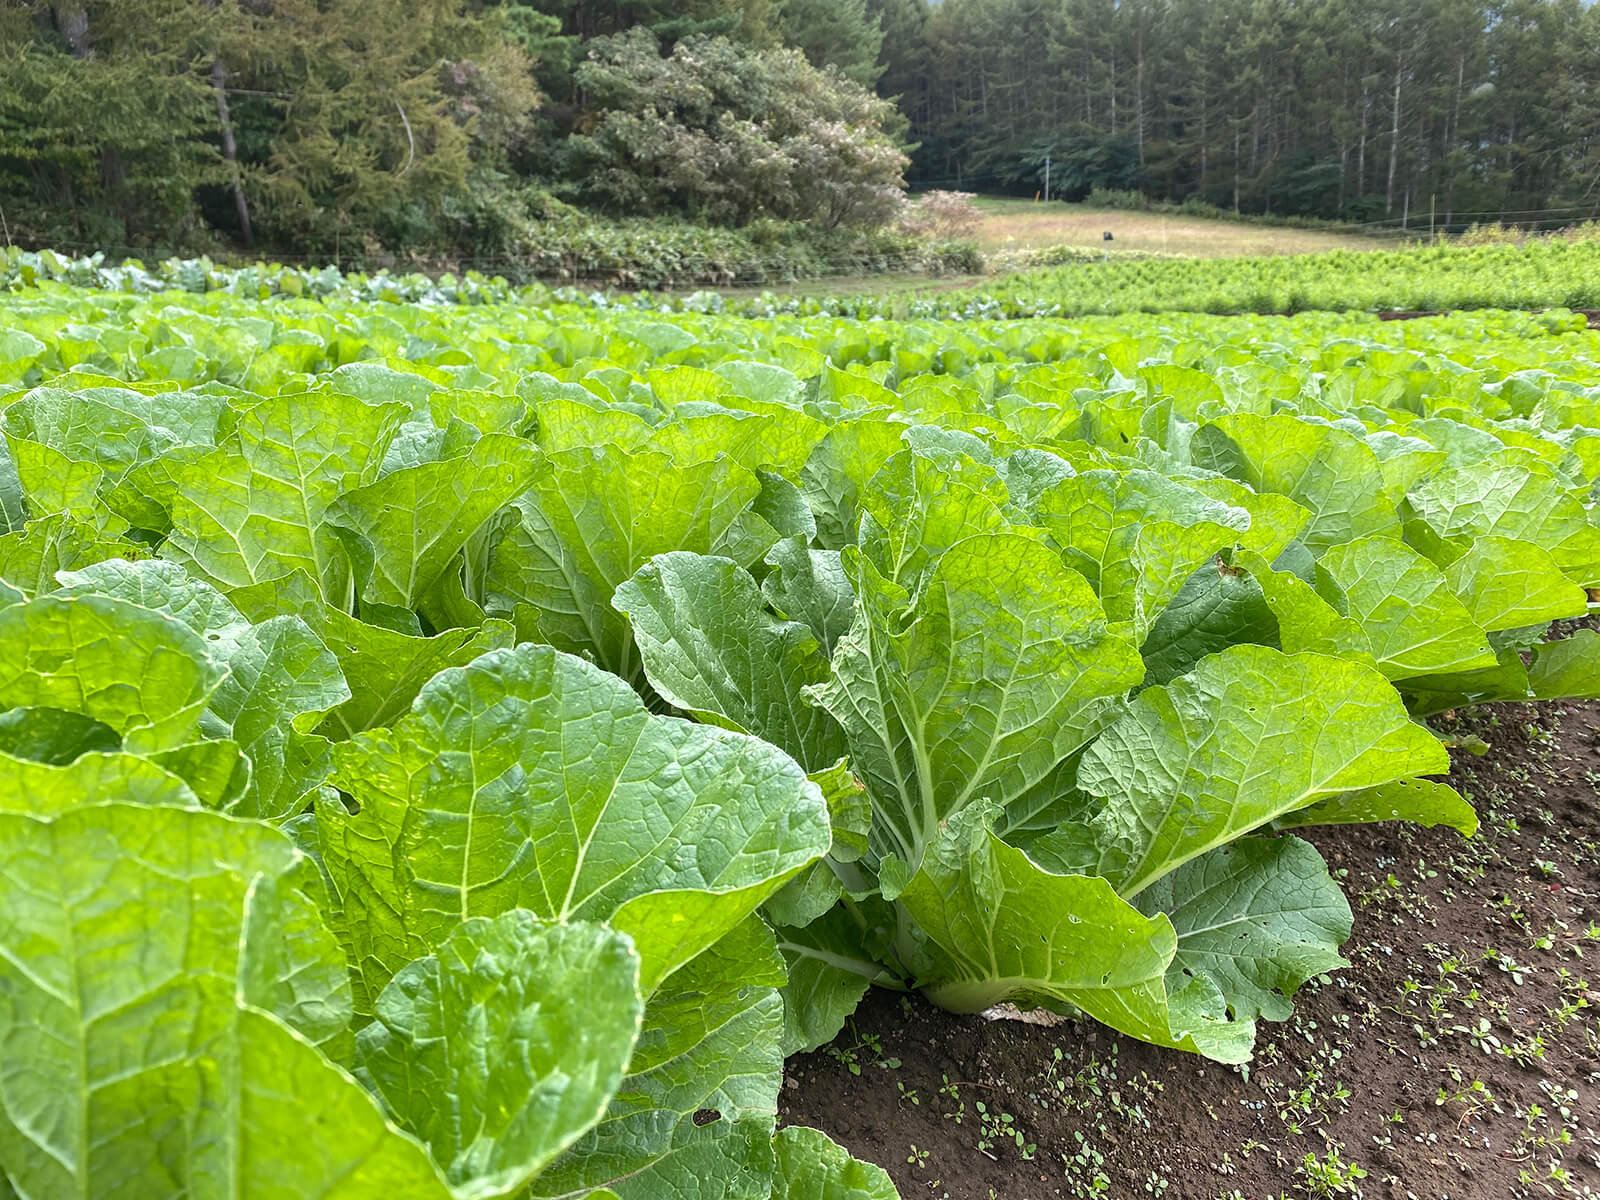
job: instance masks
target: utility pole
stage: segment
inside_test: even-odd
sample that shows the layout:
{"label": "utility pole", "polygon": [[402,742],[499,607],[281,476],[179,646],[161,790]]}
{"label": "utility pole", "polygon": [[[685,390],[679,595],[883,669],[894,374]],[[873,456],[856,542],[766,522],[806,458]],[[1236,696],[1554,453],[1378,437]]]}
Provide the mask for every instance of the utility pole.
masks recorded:
{"label": "utility pole", "polygon": [[1430,194],[1430,242],[1434,240],[1436,236],[1435,229],[1436,192]]}
{"label": "utility pole", "polygon": [[1044,199],[1048,204],[1050,194],[1049,190],[1050,186],[1051,156],[1048,152],[1045,158]]}

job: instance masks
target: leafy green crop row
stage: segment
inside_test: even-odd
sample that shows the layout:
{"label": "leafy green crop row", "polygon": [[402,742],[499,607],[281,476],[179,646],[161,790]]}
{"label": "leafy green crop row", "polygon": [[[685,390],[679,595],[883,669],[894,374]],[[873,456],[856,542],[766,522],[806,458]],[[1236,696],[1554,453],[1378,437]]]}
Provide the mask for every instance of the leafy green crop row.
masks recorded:
{"label": "leafy green crop row", "polygon": [[1436,311],[1463,309],[1536,309],[1557,306],[1579,309],[1600,308],[1600,239],[1591,235],[1575,240],[1536,240],[1523,245],[1442,245],[1394,250],[1350,251],[1205,262],[1191,259],[1156,260],[1062,268],[1013,277],[973,291],[939,297],[941,307],[982,316],[1040,316],[1115,312],[1290,313],[1313,310]]}
{"label": "leafy green crop row", "polygon": [[518,293],[503,278],[488,278],[477,272],[433,277],[418,272],[394,277],[386,272],[345,274],[333,266],[314,269],[262,263],[238,268],[223,267],[207,259],[170,258],[148,266],[136,258],[110,263],[102,252],[76,258],[48,250],[28,251],[9,246],[0,251],[0,290],[49,289],[55,285],[134,293],[227,291],[242,298],[263,300],[275,296],[322,298],[393,303],[464,304],[512,300]]}
{"label": "leafy green crop row", "polygon": [[1600,583],[1600,396],[1591,387],[1600,343],[1566,318],[1490,315],[1389,326],[1359,318],[896,324],[487,303],[451,306],[50,288],[5,296],[0,361],[0,995],[0,1169],[19,1197],[144,1195],[888,1197],[893,1185],[812,1130],[774,1130],[784,1055],[827,1041],[874,982],[965,1012],[1005,1001],[1081,1012],[1143,1040],[1239,1062],[1305,979],[1339,966],[1351,910],[1300,826],[1402,818],[1474,831],[1472,807],[1436,777],[1449,762],[1430,715],[1492,700],[1600,695],[1600,634],[1567,631]]}
{"label": "leafy green crop row", "polygon": [[[1318,254],[1213,260],[1111,256],[1108,261],[1072,264],[1006,276],[965,289],[890,297],[790,298],[769,296],[724,307],[746,312],[982,320],[1135,312],[1250,313],[1266,314],[1317,311],[1386,311],[1431,312],[1471,309],[1600,309],[1600,241],[1588,230],[1580,237],[1531,241],[1523,245],[1440,245],[1393,250],[1337,251]],[[657,300],[668,307],[700,301]]]}
{"label": "leafy green crop row", "polygon": [[[1600,238],[1585,233],[1515,244],[1451,245],[1240,259],[1204,260],[1119,254],[1107,262],[1083,262],[1011,275],[976,287],[925,295],[914,292],[838,297],[803,297],[772,295],[730,300],[713,291],[587,297],[592,304],[669,312],[696,311],[760,317],[783,315],[974,321],[1142,312],[1255,313],[1585,309],[1600,309]],[[134,262],[108,266],[99,255],[73,260],[49,252],[0,251],[0,289],[67,284],[126,292],[225,291],[244,298],[282,296],[427,304],[578,301],[581,293],[568,288],[554,293],[539,285],[521,289],[474,272],[434,280],[423,274],[342,275],[332,268],[311,271],[272,264],[223,269],[205,260],[170,259],[150,267]],[[936,272],[978,269],[961,261],[963,243],[927,247],[925,267]],[[646,284],[657,277],[633,271],[632,277]]]}

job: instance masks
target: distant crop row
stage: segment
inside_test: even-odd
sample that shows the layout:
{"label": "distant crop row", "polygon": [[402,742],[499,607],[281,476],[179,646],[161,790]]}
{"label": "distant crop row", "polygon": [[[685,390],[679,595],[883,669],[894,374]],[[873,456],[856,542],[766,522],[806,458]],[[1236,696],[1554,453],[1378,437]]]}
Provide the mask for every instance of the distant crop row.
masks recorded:
{"label": "distant crop row", "polygon": [[1351,909],[1300,826],[1405,819],[1475,831],[1472,806],[1446,784],[1448,713],[1481,702],[1600,695],[1600,634],[1575,626],[1600,583],[1597,341],[1570,317],[1492,315],[1384,326],[1364,317],[904,323],[479,303],[90,291],[49,284],[0,298],[0,1071],[0,1170],[19,1197],[217,1195],[850,1198],[893,1196],[889,1179],[810,1129],[775,1130],[784,1057],[833,1038],[871,985],[918,991],[957,1012],[1008,1002],[1082,1014],[1149,1042],[1238,1064],[1305,980],[1341,966]]}
{"label": "distant crop row", "polygon": [[[1600,240],[1587,227],[1570,235],[1515,244],[1439,245],[1397,249],[1217,260],[1115,255],[1104,261],[1078,261],[1090,252],[1072,247],[1074,262],[997,278],[977,286],[929,294],[913,290],[880,294],[800,297],[775,294],[730,299],[711,291],[593,295],[535,285],[521,289],[475,272],[435,279],[419,273],[358,275],[264,264],[228,269],[203,260],[172,259],[149,264],[0,249],[0,288],[26,289],[60,283],[121,292],[224,291],[248,300],[280,296],[338,301],[415,302],[429,305],[520,301],[538,306],[586,300],[602,306],[673,312],[686,310],[761,318],[783,315],[954,321],[1063,317],[1126,313],[1287,314],[1307,312],[1437,312],[1467,310],[1600,310]],[[925,249],[930,259],[961,249],[935,245]],[[949,270],[973,270],[952,260]]]}
{"label": "distant crop row", "polygon": [[794,298],[770,297],[727,306],[745,312],[978,320],[1125,313],[1287,314],[1312,311],[1433,312],[1467,309],[1600,309],[1600,239],[1586,233],[1571,239],[1533,240],[1526,244],[1454,245],[1215,260],[1156,258],[1133,260],[1113,255],[1103,262],[1078,263],[1003,277],[966,289],[883,297]]}

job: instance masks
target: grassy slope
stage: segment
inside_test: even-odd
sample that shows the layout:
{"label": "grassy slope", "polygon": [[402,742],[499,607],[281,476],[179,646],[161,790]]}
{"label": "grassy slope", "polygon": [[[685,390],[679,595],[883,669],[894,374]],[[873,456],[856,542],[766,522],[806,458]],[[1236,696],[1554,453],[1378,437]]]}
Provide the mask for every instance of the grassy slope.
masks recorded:
{"label": "grassy slope", "polygon": [[[1000,254],[1065,245],[1110,249],[1113,261],[1121,251],[1151,251],[1200,258],[1295,255],[1338,250],[1375,250],[1401,245],[1397,239],[1254,224],[1240,221],[1133,212],[1061,203],[1044,204],[1016,197],[981,196],[976,202],[984,217],[974,236],[985,256],[992,260]],[[839,276],[801,281],[773,289],[765,287],[734,287],[717,289],[730,296],[750,296],[769,290],[802,297],[895,295],[911,292],[922,294],[985,286],[985,277],[931,279],[914,275]],[[1108,248],[1101,235],[1109,229],[1115,236]]]}
{"label": "grassy slope", "polygon": [[1048,205],[1021,198],[981,197],[977,203],[985,215],[976,237],[986,256],[1005,250],[1025,250],[1065,244],[1102,247],[1105,230],[1115,234],[1110,249],[1152,251],[1199,257],[1226,257],[1307,253],[1338,249],[1374,249],[1390,243],[1378,237],[1271,226],[1216,219],[1092,208],[1082,205],[1052,203]]}

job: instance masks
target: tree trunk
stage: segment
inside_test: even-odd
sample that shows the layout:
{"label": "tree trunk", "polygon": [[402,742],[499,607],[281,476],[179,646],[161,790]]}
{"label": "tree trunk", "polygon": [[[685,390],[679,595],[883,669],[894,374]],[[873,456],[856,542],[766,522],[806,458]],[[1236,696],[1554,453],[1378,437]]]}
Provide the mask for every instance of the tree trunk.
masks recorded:
{"label": "tree trunk", "polygon": [[1138,36],[1138,45],[1136,68],[1136,120],[1138,155],[1139,164],[1142,172],[1146,164],[1145,148],[1144,101],[1144,41],[1142,27]]}
{"label": "tree trunk", "polygon": [[56,27],[68,44],[74,58],[81,59],[88,57],[90,49],[88,38],[88,14],[86,5],[82,3],[58,6],[54,14]]}
{"label": "tree trunk", "polygon": [[1115,50],[1113,49],[1110,59],[1110,87],[1109,91],[1110,103],[1110,135],[1115,138],[1117,127],[1117,101],[1116,78],[1116,63]]}
{"label": "tree trunk", "polygon": [[1451,222],[1453,212],[1456,171],[1455,151],[1460,144],[1460,117],[1464,83],[1464,50],[1458,56],[1458,68],[1453,110],[1449,124],[1450,132],[1447,139],[1445,161],[1446,177],[1446,214],[1445,225],[1447,229]]}
{"label": "tree trunk", "polygon": [[1366,82],[1364,78],[1362,88],[1361,115],[1361,125],[1358,146],[1358,156],[1356,190],[1358,199],[1366,194],[1366,153],[1370,107],[1370,101]]}
{"label": "tree trunk", "polygon": [[[1339,144],[1340,164],[1340,175],[1336,211],[1340,213],[1344,212],[1348,181],[1350,147],[1348,139],[1348,127],[1341,122],[1335,135]],[[1346,64],[1341,74],[1341,97],[1340,110],[1341,114],[1349,110],[1349,81],[1348,64]],[[1334,131],[1330,121],[1330,133]]]}
{"label": "tree trunk", "polygon": [[1397,54],[1393,101],[1390,154],[1389,158],[1386,189],[1386,214],[1392,214],[1394,188],[1397,168],[1400,133],[1401,101],[1401,92],[1403,69],[1403,54]]}
{"label": "tree trunk", "polygon": [[1238,124],[1236,119],[1234,133],[1233,176],[1233,211],[1238,214],[1240,206],[1240,145],[1241,137]]}
{"label": "tree trunk", "polygon": [[227,70],[220,59],[213,59],[210,74],[218,114],[222,152],[230,171],[230,182],[243,245],[247,250],[253,246],[253,235],[250,214],[237,155],[237,146],[228,106],[226,91]]}

